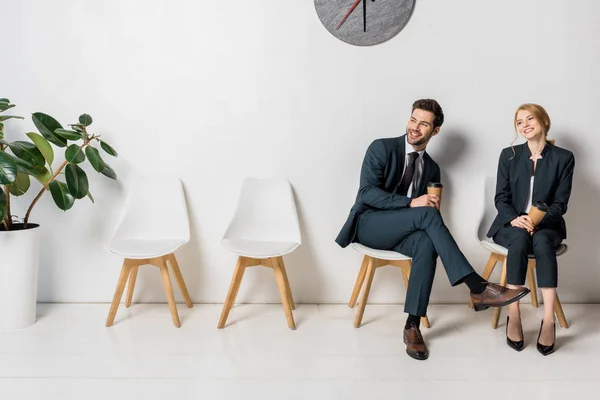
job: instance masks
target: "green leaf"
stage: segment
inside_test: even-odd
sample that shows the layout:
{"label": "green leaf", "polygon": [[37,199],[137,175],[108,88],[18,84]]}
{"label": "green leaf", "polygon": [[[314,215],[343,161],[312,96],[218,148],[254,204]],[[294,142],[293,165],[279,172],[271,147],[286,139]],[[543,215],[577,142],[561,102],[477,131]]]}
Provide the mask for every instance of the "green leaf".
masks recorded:
{"label": "green leaf", "polygon": [[88,114],[83,114],[79,116],[79,121],[82,125],[87,127],[87,126],[91,125],[93,121],[91,116]]}
{"label": "green leaf", "polygon": [[65,159],[70,163],[77,164],[82,162],[85,161],[85,154],[83,150],[81,149],[79,145],[75,144],[72,144],[66,149],[65,154]]}
{"label": "green leaf", "polygon": [[0,190],[0,223],[2,223],[2,222],[6,216],[6,196],[3,190]]}
{"label": "green leaf", "polygon": [[6,98],[0,98],[0,103],[10,103],[10,100]]}
{"label": "green leaf", "polygon": [[16,196],[20,196],[26,193],[30,186],[30,180],[29,175],[25,174],[26,173],[19,172],[16,179],[9,187],[10,193]]}
{"label": "green leaf", "polygon": [[6,102],[0,102],[0,112],[2,112],[14,107],[16,106],[14,104],[10,104]]}
{"label": "green leaf", "polygon": [[18,172],[22,172],[34,177],[37,180],[44,186],[50,179],[52,175],[45,167],[37,167],[33,166],[29,163],[19,158],[15,157],[12,159],[16,162]]}
{"label": "green leaf", "polygon": [[86,155],[93,168],[98,172],[102,172],[104,170],[105,164],[100,155],[98,150],[94,147],[88,146],[85,150]]}
{"label": "green leaf", "polygon": [[10,119],[23,119],[23,117],[17,116],[0,116],[0,121],[4,121]]}
{"label": "green leaf", "polygon": [[42,167],[45,165],[45,159],[40,150],[33,143],[22,141],[16,141],[8,144],[14,155],[26,161],[35,167],[39,166]]}
{"label": "green leaf", "polygon": [[61,124],[56,120],[52,117],[43,113],[37,112],[32,114],[32,119],[35,125],[45,139],[59,147],[66,147],[67,143],[67,140],[54,134],[54,130],[62,128]]}
{"label": "green leaf", "polygon": [[89,184],[87,176],[83,169],[81,169],[78,165],[72,164],[67,164],[65,171],[65,175],[68,188],[70,193],[77,199],[81,199],[86,196],[89,191]]}
{"label": "green leaf", "polygon": [[52,147],[48,141],[42,136],[34,132],[30,132],[26,134],[32,141],[41,152],[48,165],[52,164],[54,160],[54,152]]}
{"label": "green leaf", "polygon": [[72,128],[72,129],[76,131],[81,133],[84,132],[84,131],[82,127],[84,126],[80,124],[72,124],[68,126],[71,126]]}
{"label": "green leaf", "polygon": [[118,154],[114,148],[104,141],[100,140],[100,144],[102,149],[108,154],[117,158]]}
{"label": "green leaf", "polygon": [[49,184],[49,188],[53,199],[55,203],[61,210],[66,211],[70,209],[74,205],[75,199],[71,194],[66,184],[60,181],[54,180]]}
{"label": "green leaf", "polygon": [[[0,184],[6,185],[7,184],[11,184],[16,179],[17,175],[17,167],[16,162],[14,158],[8,154],[4,152],[0,152]],[[2,191],[1,187],[0,191]]]}
{"label": "green leaf", "polygon": [[112,179],[116,180],[117,178],[116,172],[107,164],[105,164],[105,168],[101,171],[101,173],[111,179]]}
{"label": "green leaf", "polygon": [[90,191],[89,193],[88,191],[87,196],[91,201],[93,203],[95,203],[94,199]]}
{"label": "green leaf", "polygon": [[55,130],[54,129],[54,133],[59,136],[68,140],[78,140],[82,139],[82,138],[81,134],[75,131],[60,128]]}

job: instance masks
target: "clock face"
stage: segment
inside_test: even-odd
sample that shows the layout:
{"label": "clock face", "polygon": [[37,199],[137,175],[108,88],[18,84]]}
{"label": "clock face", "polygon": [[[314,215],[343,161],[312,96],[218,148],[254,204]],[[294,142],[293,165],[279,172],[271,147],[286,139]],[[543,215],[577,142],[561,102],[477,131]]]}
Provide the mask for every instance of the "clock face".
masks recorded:
{"label": "clock face", "polygon": [[410,18],[414,5],[415,0],[314,0],[316,11],[324,27],[335,37],[350,44],[362,46],[374,45],[387,41],[401,31]]}

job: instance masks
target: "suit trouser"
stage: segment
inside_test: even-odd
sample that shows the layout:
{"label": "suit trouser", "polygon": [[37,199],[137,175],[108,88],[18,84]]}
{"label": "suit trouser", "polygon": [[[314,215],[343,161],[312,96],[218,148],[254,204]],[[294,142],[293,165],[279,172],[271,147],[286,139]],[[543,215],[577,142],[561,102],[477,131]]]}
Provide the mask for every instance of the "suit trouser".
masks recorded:
{"label": "suit trouser", "polygon": [[510,227],[502,227],[494,236],[494,241],[508,249],[507,262],[507,283],[514,285],[524,285],[526,277],[528,260],[528,254],[533,254],[536,261],[536,270],[538,286],[542,288],[557,288],[557,268],[556,249],[562,241],[560,234],[555,230],[547,228],[538,230],[534,232],[533,236],[528,233],[525,229],[509,226]]}
{"label": "suit trouser", "polygon": [[435,273],[437,255],[441,258],[442,262],[452,286],[462,283],[464,277],[474,272],[472,267],[458,247],[452,236],[444,223],[439,211],[431,207],[416,207],[397,210],[365,211],[359,218],[357,233],[357,241],[369,247],[382,250],[393,250],[412,258],[412,266],[405,304],[405,313],[425,317]]}

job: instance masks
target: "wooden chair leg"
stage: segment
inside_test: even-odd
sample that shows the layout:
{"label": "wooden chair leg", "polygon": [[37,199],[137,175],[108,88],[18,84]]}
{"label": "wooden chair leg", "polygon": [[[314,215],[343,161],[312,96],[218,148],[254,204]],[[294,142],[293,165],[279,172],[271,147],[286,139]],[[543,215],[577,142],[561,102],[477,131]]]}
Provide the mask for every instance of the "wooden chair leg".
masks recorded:
{"label": "wooden chair leg", "polygon": [[361,289],[364,281],[369,261],[369,256],[365,255],[359,271],[350,300],[348,304],[349,307],[352,308],[355,306]]}
{"label": "wooden chair leg", "polygon": [[236,266],[228,292],[217,327],[220,329],[224,328],[230,311],[234,304],[242,281],[247,261],[245,257],[239,256]]}
{"label": "wooden chair leg", "polygon": [[[492,325],[493,329],[497,329],[499,320],[502,309],[502,307],[501,307],[494,308],[492,323]],[[503,266],[501,274],[500,285],[502,286],[506,286],[507,278],[507,260],[505,256],[503,263]]]}
{"label": "wooden chair leg", "polygon": [[126,307],[130,307],[132,302],[132,298],[134,291],[137,278],[138,271],[139,265],[134,265],[136,266],[131,267],[129,275],[128,287],[125,305]]}
{"label": "wooden chair leg", "polygon": [[406,268],[401,268],[402,273],[405,286],[406,289],[408,289],[410,273],[409,270],[407,272]]}
{"label": "wooden chair leg", "polygon": [[283,257],[277,257],[277,261],[282,271],[286,287],[287,297],[289,301],[290,307],[293,311],[296,307],[295,304],[291,290],[287,273],[283,259]]}
{"label": "wooden chair leg", "polygon": [[130,271],[131,267],[131,259],[125,259],[122,267],[120,275],[114,295],[113,299],[109,313],[106,323],[106,327],[109,327],[113,325],[116,314],[125,288]]}
{"label": "wooden chair leg", "polygon": [[560,325],[563,328],[569,328],[569,326],[563,311],[561,303],[559,299],[558,295],[556,295],[554,310]]}
{"label": "wooden chair leg", "polygon": [[423,317],[421,317],[421,321],[422,325],[426,328],[430,328],[431,327],[430,322],[427,315]]}
{"label": "wooden chair leg", "polygon": [[366,282],[361,298],[357,312],[354,322],[354,327],[358,329],[361,325],[362,319],[367,302],[375,271],[374,259],[371,257],[369,257],[365,279],[366,277]]}
{"label": "wooden chair leg", "polygon": [[284,273],[281,265],[275,257],[271,261],[271,265],[273,269],[278,287],[288,326],[292,330],[296,329],[295,323],[292,312],[290,299],[288,297],[288,290]]}
{"label": "wooden chair leg", "polygon": [[179,288],[183,296],[187,306],[191,309],[193,306],[190,296],[183,278],[182,274],[175,256],[172,252],[171,254],[167,255],[167,259],[172,268]]}
{"label": "wooden chair leg", "polygon": [[178,314],[171,282],[167,265],[167,256],[161,257],[160,268],[161,273],[164,287],[166,293],[167,299],[172,317],[172,319],[174,326],[179,328],[181,325]]}
{"label": "wooden chair leg", "polygon": [[531,259],[528,261],[527,274],[527,278],[530,290],[531,302],[534,307],[538,308],[539,306],[538,298],[537,293],[537,287],[536,283],[534,270],[535,266],[535,260]]}
{"label": "wooden chair leg", "polygon": [[498,255],[495,253],[491,253],[488,259],[488,261],[484,269],[482,276],[485,280],[489,280],[490,277],[493,272],[493,271],[498,260]]}

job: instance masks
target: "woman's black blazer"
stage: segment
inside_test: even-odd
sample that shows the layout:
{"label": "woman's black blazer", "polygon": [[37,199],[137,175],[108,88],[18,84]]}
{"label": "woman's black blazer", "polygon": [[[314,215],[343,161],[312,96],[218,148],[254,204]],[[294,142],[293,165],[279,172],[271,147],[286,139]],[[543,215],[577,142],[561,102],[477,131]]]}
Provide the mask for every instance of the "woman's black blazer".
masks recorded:
{"label": "woman's black blazer", "polygon": [[[565,149],[553,145],[547,144],[541,154],[542,158],[537,160],[532,197],[533,202],[542,201],[549,205],[549,210],[538,226],[539,229],[548,228],[557,230],[565,240],[566,236],[566,226],[563,216],[567,210],[567,206],[570,196],[575,162],[573,153]],[[529,148],[525,142],[524,144],[506,148],[501,153],[498,164],[495,203],[498,213],[487,234],[488,237],[493,237],[500,228],[508,224],[525,210],[528,196],[533,165]]]}

